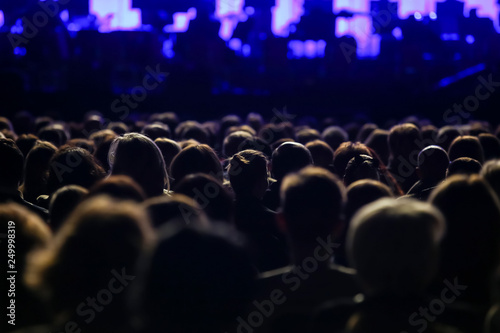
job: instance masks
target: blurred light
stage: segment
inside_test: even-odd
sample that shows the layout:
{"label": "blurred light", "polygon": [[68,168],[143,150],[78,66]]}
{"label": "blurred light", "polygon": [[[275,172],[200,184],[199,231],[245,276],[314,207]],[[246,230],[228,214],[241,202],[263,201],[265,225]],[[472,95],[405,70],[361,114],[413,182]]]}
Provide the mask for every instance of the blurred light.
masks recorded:
{"label": "blurred light", "polygon": [[441,39],[444,41],[455,40],[453,41],[459,40],[459,35],[456,33],[444,33],[441,35]]}
{"label": "blurred light", "polygon": [[60,15],[59,15],[61,20],[64,22],[68,22],[69,20],[69,12],[66,8],[66,10],[61,11]]}
{"label": "blurred light", "polygon": [[230,40],[228,44],[229,48],[235,51],[241,50],[242,44],[241,40],[237,38],[234,38]]}
{"label": "blurred light", "polygon": [[317,43],[317,56],[323,58],[325,55],[325,50],[327,45],[326,41],[322,40],[319,40]]}
{"label": "blurred light", "polygon": [[241,50],[244,57],[249,57],[251,54],[251,46],[248,44],[244,44],[246,45],[243,45]]}
{"label": "blurred light", "polygon": [[432,20],[436,20],[437,18],[437,14],[434,12],[430,12],[429,14],[429,18]]}
{"label": "blurred light", "polygon": [[290,40],[288,44],[288,48],[291,50],[291,54],[289,54],[289,57],[294,58],[302,58],[304,55],[304,44],[300,41],[296,40]]}
{"label": "blurred light", "polygon": [[23,24],[21,19],[17,19],[19,20],[16,20],[16,24],[15,25],[11,27],[11,33],[14,34],[22,34],[24,30],[23,28]]}
{"label": "blurred light", "polygon": [[250,6],[245,8],[245,13],[249,16],[251,16],[255,14],[255,8]]}
{"label": "blurred light", "polygon": [[248,18],[243,8],[244,4],[244,0],[216,0],[215,17],[220,21],[221,25],[219,30],[219,34],[220,38],[226,41],[230,40],[239,22],[244,22]]}
{"label": "blurred light", "polygon": [[89,13],[96,16],[97,19],[100,24],[99,31],[102,32],[108,32],[120,30],[135,30],[142,26],[142,13],[140,9],[132,8],[132,0],[89,0]]}
{"label": "blurred light", "polygon": [[472,44],[476,41],[475,40],[474,36],[470,35],[467,35],[465,39],[468,44]]}
{"label": "blurred light", "polygon": [[304,8],[304,0],[276,0],[276,5],[271,8],[272,16],[272,31],[275,36],[280,37],[288,37],[290,32],[290,26],[293,24],[299,23],[302,15],[305,13]]}
{"label": "blurred light", "polygon": [[188,31],[189,27],[190,21],[195,19],[197,16],[197,12],[196,8],[191,8],[186,12],[178,12],[173,14],[173,24],[166,25],[163,30],[167,33],[183,33]]}
{"label": "blurred light", "polygon": [[396,27],[392,30],[392,34],[396,40],[401,40],[403,39],[403,35],[402,30],[400,27]]}
{"label": "blurred light", "polygon": [[457,53],[454,54],[453,60],[457,61],[462,59],[462,55],[461,54],[457,52]]}
{"label": "blurred light", "polygon": [[417,12],[414,13],[414,18],[418,21],[422,20],[423,17],[422,17],[421,13]]}
{"label": "blurred light", "polygon": [[423,59],[427,61],[433,60],[433,57],[431,53],[426,52],[424,53],[423,54]]}
{"label": "blurred light", "polygon": [[173,50],[173,41],[170,39],[169,39],[165,41],[164,40],[162,52],[165,57],[170,59],[174,57],[175,56],[175,52]]}
{"label": "blurred light", "polygon": [[81,30],[81,26],[75,23],[70,23],[67,28],[69,30],[67,31],[73,32],[77,32]]}
{"label": "blurred light", "polygon": [[0,10],[0,28],[4,25],[5,21],[4,14],[2,10]]}
{"label": "blurred light", "polygon": [[28,53],[27,52],[26,48],[22,47],[16,47],[14,50],[14,54],[17,56],[23,57],[24,56]]}
{"label": "blurred light", "polygon": [[304,42],[305,55],[306,57],[311,59],[315,57],[316,55],[316,42],[312,40],[308,40]]}

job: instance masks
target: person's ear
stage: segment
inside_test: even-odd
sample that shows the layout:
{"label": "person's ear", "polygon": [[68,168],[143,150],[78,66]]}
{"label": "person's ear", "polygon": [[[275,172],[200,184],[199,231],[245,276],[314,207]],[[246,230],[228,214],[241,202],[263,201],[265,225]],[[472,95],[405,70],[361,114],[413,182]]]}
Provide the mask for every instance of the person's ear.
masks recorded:
{"label": "person's ear", "polygon": [[277,225],[279,229],[282,233],[286,233],[287,229],[286,224],[286,220],[283,212],[281,211],[282,210],[278,211],[276,215],[276,219]]}

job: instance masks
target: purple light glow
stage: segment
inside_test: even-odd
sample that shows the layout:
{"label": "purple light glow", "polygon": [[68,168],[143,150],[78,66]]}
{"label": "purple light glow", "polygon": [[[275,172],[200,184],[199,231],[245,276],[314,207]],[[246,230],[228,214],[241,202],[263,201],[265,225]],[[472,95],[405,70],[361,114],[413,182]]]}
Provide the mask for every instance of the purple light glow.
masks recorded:
{"label": "purple light glow", "polygon": [[230,40],[239,22],[247,21],[248,17],[244,9],[244,0],[216,0],[216,10],[215,15],[217,19],[221,22],[221,26],[219,31],[219,35],[223,40],[228,41]]}
{"label": "purple light glow", "polygon": [[174,23],[170,25],[166,25],[163,30],[168,33],[182,33],[188,31],[189,27],[190,21],[196,19],[197,15],[197,11],[196,8],[190,8],[187,12],[183,13],[183,12],[174,13],[173,16]]}
{"label": "purple light glow", "polygon": [[3,11],[0,10],[0,28],[4,25],[5,21],[4,15]]}
{"label": "purple light glow", "polygon": [[132,0],[89,0],[90,14],[95,15],[100,25],[99,31],[105,33],[120,30],[135,30],[141,27],[142,23],[142,15],[141,10],[132,8]]}
{"label": "purple light glow", "polygon": [[288,37],[290,32],[290,27],[292,24],[296,24],[300,22],[301,15],[304,15],[304,0],[276,0],[276,5],[271,8],[272,14],[272,31],[275,36],[282,37]]}

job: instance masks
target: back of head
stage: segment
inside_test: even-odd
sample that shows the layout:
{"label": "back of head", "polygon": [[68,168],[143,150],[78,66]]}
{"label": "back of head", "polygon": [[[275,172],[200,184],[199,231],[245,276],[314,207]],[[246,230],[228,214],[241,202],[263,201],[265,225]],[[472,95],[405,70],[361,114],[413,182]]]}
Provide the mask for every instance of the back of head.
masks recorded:
{"label": "back of head", "polygon": [[38,140],[38,139],[35,135],[31,134],[21,134],[16,140],[16,144],[23,154],[24,157],[26,157],[31,149],[34,147]]}
{"label": "back of head", "polygon": [[321,137],[320,133],[317,130],[309,128],[306,128],[301,130],[296,133],[296,141],[304,145],[305,145],[309,142],[320,139]]}
{"label": "back of head", "polygon": [[448,151],[449,148],[454,139],[461,135],[459,130],[453,126],[443,126],[438,132],[437,140],[437,144],[447,151]]}
{"label": "back of head", "polygon": [[452,161],[449,165],[446,174],[446,178],[450,177],[454,175],[469,175],[478,174],[481,170],[482,166],[477,160],[467,157],[461,157]]}
{"label": "back of head", "polygon": [[332,149],[334,151],[339,147],[341,143],[348,141],[349,139],[347,132],[345,130],[338,126],[330,126],[325,129],[322,134],[322,138]]}
{"label": "back of head", "polygon": [[156,122],[157,123],[149,124],[147,125],[143,128],[141,133],[148,137],[152,140],[154,141],[159,138],[169,138],[171,137],[171,133],[169,128],[168,125],[162,123]]}
{"label": "back of head", "polygon": [[197,173],[204,173],[213,177],[222,182],[223,178],[223,171],[222,166],[216,154],[212,148],[205,144],[199,144],[197,145],[190,145],[183,149],[173,159],[170,167],[171,169],[171,175],[174,179],[176,183],[180,182],[186,175]]}
{"label": "back of head", "polygon": [[220,183],[220,181],[209,175],[201,173],[197,173],[188,175],[175,185],[174,192],[179,194],[183,194],[195,200],[200,206],[211,220],[230,223],[233,219],[233,198],[229,191]]}
{"label": "back of head", "polygon": [[345,196],[345,190],[341,182],[331,173],[323,168],[313,167],[307,167],[298,172],[285,177],[281,186],[282,210],[286,225],[287,231],[293,241],[307,243],[315,242],[318,237],[324,239],[333,233],[340,223],[340,217]]}
{"label": "back of head", "polygon": [[[16,267],[19,274],[23,273],[25,269],[25,265],[28,259],[28,255],[34,251],[44,249],[48,247],[52,239],[52,234],[44,221],[24,207],[15,203],[9,203],[7,204],[0,204],[0,223],[3,231],[7,232],[7,228],[12,227],[8,230],[15,230],[15,253]],[[11,235],[11,231],[7,234]]]}
{"label": "back of head", "polygon": [[365,142],[366,140],[378,127],[376,124],[370,123],[365,123],[360,129],[357,135],[356,140],[358,142]]}
{"label": "back of head", "polygon": [[170,222],[182,222],[187,225],[194,224],[203,224],[207,225],[208,221],[202,209],[195,200],[185,195],[179,193],[175,193],[171,196],[162,196],[148,199],[143,204],[143,206],[150,216],[153,227],[157,229]]}
{"label": "back of head", "polygon": [[336,172],[339,177],[343,177],[344,176],[347,165],[352,158],[356,156],[364,154],[365,155],[371,156],[371,151],[363,144],[359,143],[355,143],[348,141],[350,142],[345,142],[340,145],[334,154],[334,159],[333,164]]}
{"label": "back of head", "polygon": [[418,144],[421,140],[421,136],[420,131],[416,125],[408,123],[404,123],[406,124],[397,125],[391,128],[389,135],[388,141],[390,150],[391,158],[394,159],[398,158],[400,156],[408,160],[412,153],[420,151]]}
{"label": "back of head", "polygon": [[157,196],[163,194],[164,188],[169,186],[165,162],[161,152],[154,142],[149,138],[141,134],[135,133],[129,133],[121,137],[117,137],[112,144],[109,153],[109,164],[112,175],[126,175],[130,177],[142,187],[147,197]]}
{"label": "back of head", "polygon": [[306,148],[310,151],[313,161],[314,165],[325,168],[330,168],[333,164],[333,160],[334,152],[328,144],[323,141],[319,140],[314,140],[306,143]]}
{"label": "back of head", "polygon": [[181,151],[181,147],[180,146],[176,141],[166,138],[159,138],[154,141],[162,153],[165,163],[167,170],[169,170],[170,166],[171,163],[174,157]]}
{"label": "back of head", "polygon": [[485,277],[487,272],[496,266],[499,255],[500,223],[500,211],[498,199],[491,188],[483,178],[477,176],[455,176],[446,180],[431,194],[430,201],[445,215],[447,222],[447,232],[442,244],[443,252],[442,264],[445,275],[450,276],[468,268],[471,274]]}
{"label": "back of head", "polygon": [[348,241],[347,245],[349,258],[366,293],[370,295],[377,295],[402,297],[420,294],[428,285],[433,277],[437,266],[438,244],[444,233],[445,227],[444,219],[439,211],[429,204],[410,199],[397,200],[393,199],[381,199],[362,208],[352,219],[348,233]]}
{"label": "back of head", "polygon": [[495,136],[491,134],[487,133],[483,133],[478,136],[481,145],[483,149],[485,161],[487,161],[500,158],[500,140]]}
{"label": "back of head", "polygon": [[223,332],[245,308],[252,298],[255,285],[255,271],[246,252],[227,236],[220,235],[200,229],[186,228],[175,230],[167,226],[161,232],[160,240],[147,262],[145,273],[146,279],[143,293],[141,292],[142,306],[150,331],[158,331],[166,329],[176,332]]}
{"label": "back of head", "polygon": [[146,195],[144,191],[139,184],[136,183],[131,177],[124,175],[119,175],[115,176],[111,176],[98,182],[90,188],[89,193],[89,197],[101,195],[107,195],[117,200],[131,200],[140,203],[146,199]]}
{"label": "back of head", "polygon": [[370,179],[365,179],[354,182],[347,187],[347,200],[345,208],[345,221],[348,223],[357,211],[362,207],[383,197],[395,197],[388,186],[378,181]]}
{"label": "back of head", "polygon": [[224,138],[223,145],[223,153],[225,157],[229,158],[242,150],[241,148],[246,140],[252,140],[254,136],[249,133],[244,131],[237,131],[230,134]]}
{"label": "back of head", "polygon": [[500,198],[500,160],[494,160],[487,162],[482,168],[480,174],[489,184],[495,192],[496,193],[498,198]]}
{"label": "back of head", "polygon": [[15,144],[13,140],[4,138],[0,138],[0,159],[3,161],[0,165],[0,190],[10,190],[15,189],[17,192],[17,187],[21,181],[23,176],[23,170],[24,158],[22,153],[19,149]]}
{"label": "back of head", "polygon": [[[137,205],[131,202],[116,202],[107,197],[95,197],[84,202],[77,207],[60,230],[56,235],[53,246],[38,255],[31,264],[27,280],[31,285],[42,291],[47,292],[57,318],[67,319],[75,315],[75,310],[82,301],[109,285],[110,280],[116,281],[114,286],[121,285],[125,289],[128,284],[127,279],[134,276],[137,260],[152,237],[152,231],[144,211]],[[102,320],[113,313],[113,309],[123,309],[126,293],[116,293],[112,296],[114,301],[106,307],[106,316],[97,316],[95,322]],[[123,313],[114,313],[120,315],[123,321]],[[117,277],[122,280],[117,281]]]}
{"label": "back of head", "polygon": [[343,178],[345,186],[348,186],[357,180],[366,179],[380,180],[379,167],[379,160],[368,155],[363,154],[357,155],[350,160],[345,169],[345,173]]}
{"label": "back of head", "polygon": [[47,183],[48,194],[51,194],[60,188],[66,185],[79,185],[88,189],[96,182],[104,177],[104,171],[96,162],[93,156],[86,150],[82,148],[72,147],[63,147],[56,152],[51,159]]}
{"label": "back of head", "polygon": [[69,138],[67,133],[64,128],[61,124],[51,124],[46,127],[42,128],[37,134],[39,139],[45,141],[49,141],[57,147],[64,145]]}
{"label": "back of head", "polygon": [[374,150],[380,158],[384,164],[388,164],[390,152],[389,151],[388,141],[389,131],[384,130],[380,129],[375,129],[367,138],[364,142],[366,146]]}
{"label": "back of head", "polygon": [[185,121],[178,125],[175,131],[175,135],[177,140],[184,140],[193,139],[200,143],[208,143],[209,139],[209,134],[202,126],[202,125],[197,122],[193,121]]}
{"label": "back of head", "polygon": [[266,156],[261,152],[254,150],[245,150],[236,154],[230,159],[228,169],[229,180],[234,191],[237,196],[254,196],[260,198],[264,195],[267,188],[268,171],[267,166],[268,162]]}
{"label": "back of head", "polygon": [[272,174],[274,178],[280,181],[289,173],[297,171],[307,166],[312,164],[312,158],[311,154],[304,145],[294,142],[285,142],[275,149],[272,155]]}
{"label": "back of head", "polygon": [[484,161],[484,153],[480,143],[477,137],[469,136],[458,136],[451,144],[448,153],[451,162],[458,158],[463,157],[468,157],[477,160],[481,165]]}
{"label": "back of head", "polygon": [[447,169],[450,163],[448,155],[444,149],[439,146],[432,145],[425,148],[420,152],[418,156],[417,165],[420,171],[420,177],[425,180],[441,180],[445,178]]}
{"label": "back of head", "polygon": [[76,185],[67,185],[57,190],[52,196],[50,201],[49,210],[49,217],[51,229],[55,232],[59,230],[67,218],[71,213],[78,205],[88,193],[88,190],[80,186]]}

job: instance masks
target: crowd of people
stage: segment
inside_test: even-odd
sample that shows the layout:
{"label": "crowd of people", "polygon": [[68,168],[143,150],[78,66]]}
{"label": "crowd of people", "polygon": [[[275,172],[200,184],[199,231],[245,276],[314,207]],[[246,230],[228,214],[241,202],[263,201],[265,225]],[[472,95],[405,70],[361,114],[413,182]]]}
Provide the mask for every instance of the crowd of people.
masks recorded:
{"label": "crowd of people", "polygon": [[411,116],[386,128],[370,123],[337,124],[331,117],[310,125],[285,120],[266,122],[259,113],[249,113],[245,119],[233,114],[210,122],[181,121],[175,112],[151,114],[146,120],[109,122],[98,112],[88,113],[81,122],[66,122],[21,112],[9,119],[0,116],[0,233],[7,233],[7,225],[14,221],[17,275],[14,325],[3,318],[6,332],[29,333],[70,332],[280,333],[284,332],[375,333],[427,332],[438,333],[500,333],[500,286],[498,278],[500,259],[500,131],[487,122],[475,121],[465,125],[437,127],[425,120]]}

